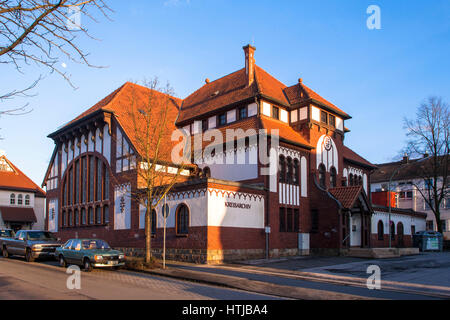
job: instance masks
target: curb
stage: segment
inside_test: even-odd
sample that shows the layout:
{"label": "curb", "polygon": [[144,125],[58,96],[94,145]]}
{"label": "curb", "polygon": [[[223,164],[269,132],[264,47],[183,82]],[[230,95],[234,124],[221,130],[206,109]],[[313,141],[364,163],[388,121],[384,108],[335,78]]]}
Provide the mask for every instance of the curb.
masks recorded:
{"label": "curb", "polygon": [[299,300],[378,300],[380,299],[322,290],[297,287],[273,284],[260,281],[250,280],[239,277],[215,274],[204,272],[176,269],[165,269],[145,270],[127,269],[131,271],[141,272],[153,275],[161,276],[215,285],[257,293]]}

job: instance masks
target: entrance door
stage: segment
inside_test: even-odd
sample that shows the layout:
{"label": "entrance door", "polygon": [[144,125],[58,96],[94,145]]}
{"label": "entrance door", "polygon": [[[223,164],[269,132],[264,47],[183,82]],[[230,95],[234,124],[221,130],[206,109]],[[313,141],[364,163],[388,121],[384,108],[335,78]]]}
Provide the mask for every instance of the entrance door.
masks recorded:
{"label": "entrance door", "polygon": [[370,238],[371,224],[370,225],[371,221],[370,215],[364,214],[365,213],[361,214],[361,246],[362,248],[366,248],[370,247],[370,241],[369,236]]}

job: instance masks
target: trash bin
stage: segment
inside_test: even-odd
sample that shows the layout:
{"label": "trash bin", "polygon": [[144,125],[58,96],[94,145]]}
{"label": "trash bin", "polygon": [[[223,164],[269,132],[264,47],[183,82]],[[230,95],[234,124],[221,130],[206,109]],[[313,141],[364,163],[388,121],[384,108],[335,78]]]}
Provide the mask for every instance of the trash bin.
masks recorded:
{"label": "trash bin", "polygon": [[441,233],[432,231],[422,231],[415,233],[413,236],[413,245],[414,247],[418,247],[421,251],[443,251],[443,236]]}

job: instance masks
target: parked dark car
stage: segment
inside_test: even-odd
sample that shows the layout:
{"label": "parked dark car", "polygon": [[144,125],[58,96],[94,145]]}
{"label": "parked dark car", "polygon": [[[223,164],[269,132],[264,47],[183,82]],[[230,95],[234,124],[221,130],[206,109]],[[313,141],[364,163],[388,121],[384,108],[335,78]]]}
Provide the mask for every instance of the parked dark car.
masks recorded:
{"label": "parked dark car", "polygon": [[0,238],[0,245],[3,253],[3,257],[7,258],[14,255],[22,256],[26,257],[26,261],[31,262],[38,258],[54,258],[55,249],[61,246],[61,244],[53,234],[47,231],[25,230],[20,230],[15,234],[14,238],[9,238],[5,237]]}
{"label": "parked dark car", "polygon": [[3,229],[1,230],[0,231],[0,239],[3,238],[14,238],[15,236],[15,234],[13,230],[9,229]]}
{"label": "parked dark car", "polygon": [[108,268],[112,268],[117,269],[125,265],[125,254],[122,252],[111,248],[108,243],[100,239],[70,239],[61,247],[56,249],[55,255],[59,261],[60,266],[65,267],[68,265],[78,265],[83,267],[85,271],[91,271],[93,267]]}

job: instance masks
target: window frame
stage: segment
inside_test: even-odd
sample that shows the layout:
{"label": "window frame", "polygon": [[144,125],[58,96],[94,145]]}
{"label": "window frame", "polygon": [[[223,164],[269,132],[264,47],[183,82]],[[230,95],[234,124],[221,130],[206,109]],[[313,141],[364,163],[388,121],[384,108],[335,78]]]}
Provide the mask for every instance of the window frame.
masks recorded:
{"label": "window frame", "polygon": [[[226,112],[219,114],[217,117],[217,126],[223,126],[227,124],[227,113]],[[223,121],[220,120],[223,119]]]}
{"label": "window frame", "polygon": [[274,105],[272,105],[272,111],[271,109],[272,117],[273,119],[280,120],[280,108]]}
{"label": "window frame", "polygon": [[325,189],[326,187],[326,168],[324,164],[322,163],[321,163],[318,168],[318,172],[319,184],[321,187]]}
{"label": "window frame", "polygon": [[[243,106],[243,107],[238,108],[238,120],[242,120],[248,118],[248,110],[247,106]],[[242,112],[244,112],[244,115],[242,115]]]}
{"label": "window frame", "polygon": [[[189,222],[190,218],[190,214],[188,206],[184,203],[182,203],[177,207],[176,214],[176,235],[179,236],[188,236],[189,234],[189,228],[190,224]],[[181,216],[183,214],[183,220]],[[186,209],[182,211],[182,209]],[[184,215],[186,216],[184,219]]]}
{"label": "window frame", "polygon": [[[384,239],[384,224],[382,220],[379,220],[377,226],[377,235],[378,233],[377,237],[379,241],[383,241]],[[380,227],[381,225],[381,229]]]}
{"label": "window frame", "polygon": [[[70,163],[62,180],[62,194],[60,195],[62,204],[61,211],[69,215],[69,209],[73,216],[71,220],[61,224],[62,228],[69,227],[109,225],[109,211],[107,221],[104,217],[105,213],[103,207],[106,206],[109,210],[111,205],[110,196],[110,178],[111,174],[109,166],[106,160],[99,154],[95,152],[89,152],[81,155],[76,158]],[[75,212],[78,211],[78,216],[77,223],[75,223]]]}
{"label": "window frame", "polygon": [[329,125],[328,124],[328,113],[326,111],[320,110],[321,111],[320,120],[321,123]]}
{"label": "window frame", "polygon": [[335,167],[334,166],[330,168],[330,187],[333,188],[337,187],[337,171]]}

